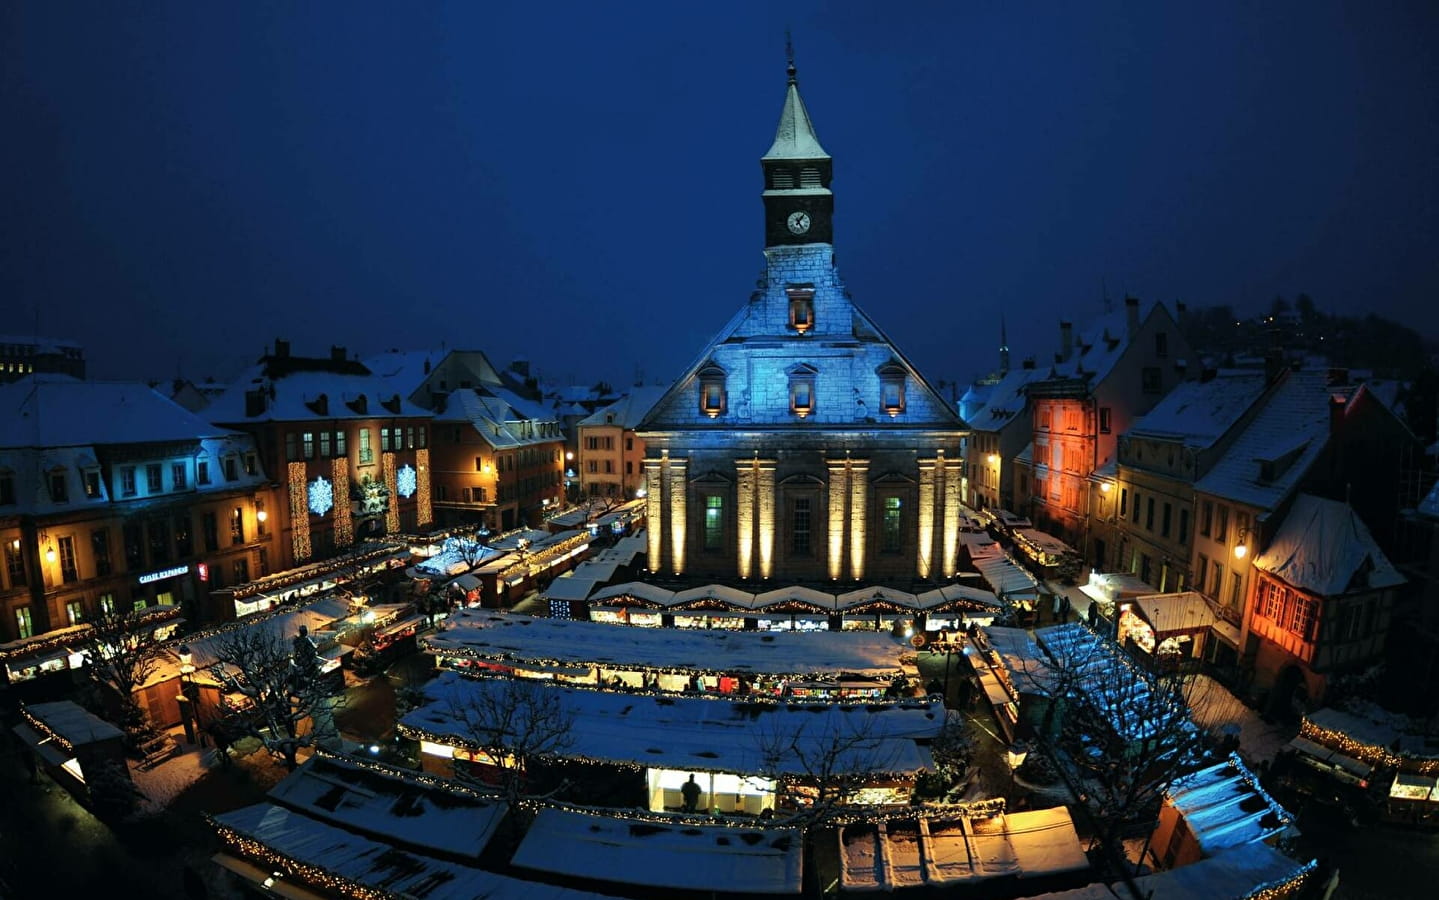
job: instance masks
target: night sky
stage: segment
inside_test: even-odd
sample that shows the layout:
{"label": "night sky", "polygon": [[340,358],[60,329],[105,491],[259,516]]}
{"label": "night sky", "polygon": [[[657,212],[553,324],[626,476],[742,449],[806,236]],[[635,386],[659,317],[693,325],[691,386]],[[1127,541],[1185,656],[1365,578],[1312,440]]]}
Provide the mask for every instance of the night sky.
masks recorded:
{"label": "night sky", "polygon": [[479,347],[499,365],[521,355],[560,383],[673,379],[749,296],[764,260],[759,156],[769,147],[784,95],[784,27],[792,28],[803,97],[835,165],[837,259],[853,295],[930,379],[967,379],[994,366],[1002,310],[1015,356],[1053,353],[1060,317],[1083,323],[1103,312],[1102,292],[1260,312],[1275,294],[1310,293],[1323,311],[1379,313],[1439,335],[1439,3],[1317,2],[1155,4],[807,3],[247,3],[10,1],[0,7],[0,332],[68,337],[86,344],[95,378],[231,376],[278,336],[315,355],[338,343],[366,355],[390,347]]}

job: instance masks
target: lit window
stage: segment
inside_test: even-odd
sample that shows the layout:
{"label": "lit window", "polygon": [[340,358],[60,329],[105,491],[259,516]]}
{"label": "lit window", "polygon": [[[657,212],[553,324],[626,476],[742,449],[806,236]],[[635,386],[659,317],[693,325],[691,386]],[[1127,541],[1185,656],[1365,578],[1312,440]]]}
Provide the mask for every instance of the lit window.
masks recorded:
{"label": "lit window", "polygon": [[815,409],[815,383],[818,372],[815,368],[807,364],[801,363],[789,369],[790,406],[792,412],[801,418],[809,416]]}
{"label": "lit window", "polygon": [[885,552],[899,552],[902,547],[902,502],[900,497],[885,497],[882,509],[881,537],[882,543],[881,549]]}
{"label": "lit window", "polygon": [[789,300],[788,311],[788,327],[800,334],[804,334],[814,329],[814,289],[812,285],[796,285],[785,288]]}
{"label": "lit window", "polygon": [[881,387],[881,408],[888,416],[895,417],[905,410],[905,391],[906,369],[892,360],[877,369]]}
{"label": "lit window", "polygon": [[718,495],[706,495],[705,500],[704,545],[705,550],[717,550],[723,547],[724,522],[723,497]]}
{"label": "lit window", "polygon": [[724,413],[727,406],[726,371],[715,365],[708,365],[699,371],[700,403],[700,412],[711,418],[715,418]]}

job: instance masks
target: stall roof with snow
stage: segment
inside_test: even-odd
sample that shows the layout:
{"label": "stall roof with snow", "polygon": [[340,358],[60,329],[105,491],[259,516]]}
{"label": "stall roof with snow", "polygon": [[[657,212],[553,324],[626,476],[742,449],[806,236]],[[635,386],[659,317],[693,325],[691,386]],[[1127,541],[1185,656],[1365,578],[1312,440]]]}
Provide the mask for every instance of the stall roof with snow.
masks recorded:
{"label": "stall roof with snow", "polygon": [[[833,756],[836,772],[910,775],[933,767],[929,751],[915,742],[936,738],[944,723],[943,705],[926,701],[902,702],[881,706],[785,703],[745,703],[699,697],[624,693],[567,687],[549,681],[524,682],[525,689],[556,696],[563,715],[573,715],[574,746],[555,754],[560,757],[639,766],[741,774],[812,775],[804,762],[826,755],[826,747],[841,747]],[[413,738],[463,746],[471,743],[462,720],[463,710],[476,703],[503,706],[505,692],[515,690],[516,681],[503,678],[469,678],[445,671],[424,686],[425,702],[399,720],[402,731]]]}
{"label": "stall roof with snow", "polygon": [[548,807],[538,813],[512,860],[516,866],[596,881],[620,882],[651,888],[749,894],[799,894],[802,889],[802,830],[793,828],[733,827],[625,818]]}
{"label": "stall roof with snow", "polygon": [[682,672],[798,676],[837,673],[889,677],[902,673],[901,657],[913,654],[911,647],[884,632],[766,632],[699,629],[657,629],[464,609],[452,615],[445,623],[445,629],[422,642],[430,653],[514,664],[529,662],[589,667],[599,666]]}
{"label": "stall roof with snow", "polygon": [[[558,900],[596,900],[604,895],[519,880],[378,840],[373,840],[273,803],[264,802],[210,817],[225,849],[215,860],[227,869],[257,881],[265,879],[275,868],[274,854],[348,884],[348,894],[357,886],[388,896],[410,896],[427,900],[471,900],[480,896],[492,900],[529,900],[539,894]],[[286,875],[277,881],[305,883],[303,876]],[[254,861],[254,842],[269,852]],[[316,885],[310,887],[328,891],[335,886]]]}
{"label": "stall roof with snow", "polygon": [[[1244,900],[1256,896],[1256,890],[1265,885],[1282,885],[1302,875],[1310,865],[1294,861],[1261,841],[1237,845],[1215,856],[1184,866],[1136,878],[1135,883],[1141,895],[1168,900]],[[1120,896],[1128,896],[1128,892],[1120,888]]]}
{"label": "stall roof with snow", "polygon": [[1212,856],[1223,850],[1247,843],[1266,840],[1280,833],[1293,821],[1293,817],[1260,786],[1258,779],[1234,753],[1227,760],[1177,779],[1168,792],[1168,800],[1184,818],[1188,831],[1193,835],[1206,856]]}
{"label": "stall roof with snow", "polygon": [[[667,609],[698,608],[722,608],[737,612],[794,612],[796,607],[804,607],[815,613],[864,613],[870,608],[895,609],[914,612],[931,611],[945,606],[980,611],[997,606],[999,602],[993,593],[976,588],[952,584],[942,586],[919,595],[883,586],[871,586],[837,594],[800,586],[781,587],[757,595],[718,583],[673,592],[641,582],[628,582],[598,589],[588,599],[595,606],[611,606],[622,600],[634,600],[650,606]],[[1032,588],[1035,582],[1025,574],[1028,585]]]}
{"label": "stall roof with snow", "polygon": [[839,830],[842,888],[847,891],[884,891],[923,886],[956,886],[998,877],[1036,878],[1086,870],[1090,866],[1067,807],[1062,807],[1026,812],[963,816],[944,819],[898,819],[885,822],[848,825]]}
{"label": "stall roof with snow", "polygon": [[506,813],[507,805],[492,796],[484,796],[464,786],[427,776],[370,763],[363,766],[338,757],[317,753],[268,792],[269,800],[305,815],[371,837],[477,859]]}
{"label": "stall roof with snow", "polygon": [[1213,611],[1203,596],[1193,590],[1177,593],[1153,594],[1137,597],[1130,601],[1133,611],[1140,616],[1151,626],[1159,642],[1170,636],[1199,633],[1210,629],[1216,621]]}
{"label": "stall roof with snow", "polygon": [[23,710],[40,723],[50,733],[74,747],[120,738],[125,735],[120,729],[90,713],[72,701],[57,701],[24,705]]}

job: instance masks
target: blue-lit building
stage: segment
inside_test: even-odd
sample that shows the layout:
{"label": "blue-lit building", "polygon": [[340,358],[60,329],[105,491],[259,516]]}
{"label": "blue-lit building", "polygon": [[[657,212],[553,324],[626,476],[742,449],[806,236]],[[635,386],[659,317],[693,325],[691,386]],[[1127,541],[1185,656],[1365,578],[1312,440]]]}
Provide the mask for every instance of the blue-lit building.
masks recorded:
{"label": "blue-lit building", "polygon": [[792,66],[775,141],[762,159],[766,269],[755,292],[643,420],[650,568],[658,574],[744,580],[901,582],[935,580],[954,575],[958,567],[957,527],[964,490],[961,452],[967,426],[849,295],[834,261],[832,159],[820,144],[801,98]]}

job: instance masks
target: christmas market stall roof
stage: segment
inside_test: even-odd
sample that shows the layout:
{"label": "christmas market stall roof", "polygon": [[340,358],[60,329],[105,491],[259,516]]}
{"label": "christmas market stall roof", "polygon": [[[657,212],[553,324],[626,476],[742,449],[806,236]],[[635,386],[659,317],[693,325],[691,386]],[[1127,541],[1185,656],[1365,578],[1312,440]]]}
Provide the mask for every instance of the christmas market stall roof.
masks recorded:
{"label": "christmas market stall roof", "polygon": [[1244,764],[1237,754],[1231,754],[1227,760],[1176,779],[1168,791],[1168,800],[1184,818],[1186,828],[1194,837],[1206,856],[1213,856],[1224,850],[1247,843],[1266,840],[1277,835],[1292,823],[1293,817],[1260,786],[1258,778]]}
{"label": "christmas market stall roof", "polygon": [[1001,877],[1029,879],[1087,870],[1089,863],[1067,807],[1015,813],[976,811],[950,818],[893,819],[880,823],[856,823],[839,828],[842,888],[847,891],[893,891],[901,888],[955,886]]}
{"label": "christmas market stall roof", "polygon": [[1294,587],[1320,597],[1336,596],[1345,593],[1396,587],[1406,580],[1389,561],[1364,524],[1348,504],[1300,493],[1269,545],[1254,561],[1255,566]]}
{"label": "christmas market stall roof", "polygon": [[735,894],[799,894],[802,889],[802,830],[795,828],[767,828],[757,821],[727,827],[637,818],[625,818],[557,808],[541,809],[511,861],[516,866],[589,880],[619,882],[650,888]]}
{"label": "christmas market stall roof", "polygon": [[[745,703],[702,697],[626,693],[568,687],[551,681],[524,682],[527,689],[557,698],[564,715],[573,715],[574,746],[556,755],[566,758],[642,768],[653,767],[750,775],[810,775],[804,761],[822,756],[839,735],[845,745],[834,759],[832,772],[912,775],[933,767],[929,751],[915,742],[935,738],[944,724],[943,706],[925,701],[901,702],[881,706],[787,703]],[[516,682],[503,678],[469,678],[453,672],[444,672],[423,687],[425,702],[399,720],[399,732],[411,738],[464,747],[470,742],[457,713],[473,704],[500,703]]]}
{"label": "christmas market stall roof", "polygon": [[839,673],[887,677],[901,673],[901,657],[913,654],[912,648],[884,632],[769,632],[705,629],[660,629],[501,613],[492,610],[463,609],[446,620],[443,630],[422,640],[423,648],[436,656],[469,658],[518,665],[525,662],[581,667],[618,667],[677,672],[799,676]]}
{"label": "christmas market stall roof", "polygon": [[269,800],[303,815],[375,838],[438,851],[477,860],[506,813],[507,806],[492,795],[484,795],[457,783],[368,761],[361,763],[326,754],[320,751],[274,787],[268,794]]}
{"label": "christmas market stall roof", "polygon": [[[1285,885],[1305,874],[1314,864],[1296,862],[1263,842],[1252,842],[1238,845],[1215,856],[1187,865],[1134,879],[1140,895],[1161,900],[1247,900],[1261,896],[1261,887]],[[1120,885],[1115,891],[1122,897],[1130,896],[1129,891]],[[1291,896],[1281,893],[1274,896]]]}
{"label": "christmas market stall roof", "polygon": [[1154,594],[1137,597],[1125,602],[1131,603],[1131,610],[1145,620],[1154,631],[1157,639],[1161,641],[1170,636],[1192,634],[1208,630],[1215,624],[1216,618],[1212,609],[1202,595],[1192,590],[1178,593]]}
{"label": "christmas market stall roof", "polygon": [[595,588],[598,579],[568,574],[555,579],[543,593],[546,600],[584,601]]}
{"label": "christmas market stall roof", "polygon": [[[401,846],[343,829],[274,803],[264,802],[208,817],[224,849],[214,858],[219,865],[272,891],[283,886],[303,891],[282,896],[311,896],[313,891],[323,891],[325,896],[413,897],[422,900],[531,900],[538,895],[557,900],[600,900],[604,895],[519,880],[429,854],[409,844]],[[271,881],[276,870],[285,873]]]}
{"label": "christmas market stall roof", "polygon": [[52,734],[72,746],[80,746],[124,737],[124,733],[120,729],[88,712],[72,701],[27,704],[22,708],[32,717],[37,720]]}
{"label": "christmas market stall roof", "polygon": [[782,587],[754,595],[723,585],[705,585],[676,593],[641,582],[628,582],[598,589],[589,598],[592,605],[613,606],[617,600],[640,601],[641,605],[666,609],[681,609],[687,606],[709,609],[719,608],[734,612],[757,612],[813,614],[860,613],[879,610],[906,612],[933,611],[947,606],[983,612],[1001,605],[993,593],[976,588],[954,584],[944,585],[919,595],[883,586],[866,587],[839,594],[835,594],[801,586]]}

